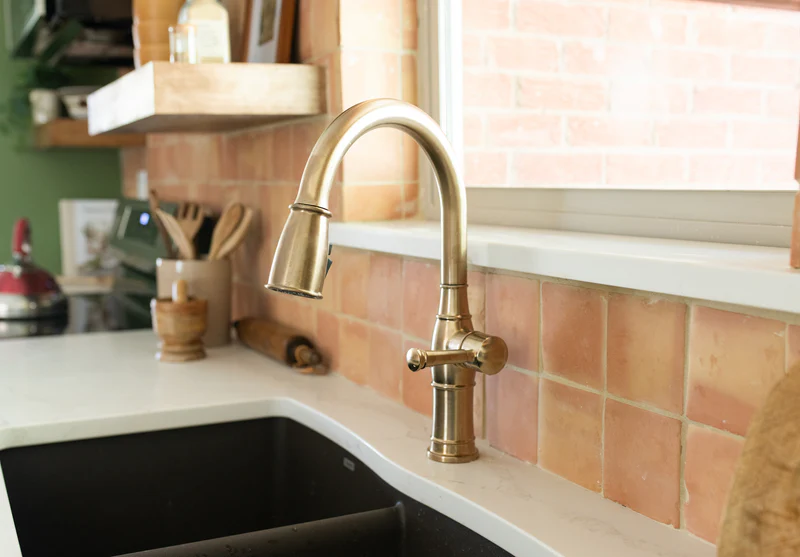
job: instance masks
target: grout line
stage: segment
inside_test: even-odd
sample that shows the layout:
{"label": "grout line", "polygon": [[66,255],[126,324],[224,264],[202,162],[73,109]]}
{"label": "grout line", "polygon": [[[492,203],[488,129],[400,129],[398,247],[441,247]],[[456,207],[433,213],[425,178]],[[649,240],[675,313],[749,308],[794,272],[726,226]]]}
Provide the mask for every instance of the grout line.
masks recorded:
{"label": "grout line", "polygon": [[[717,428],[713,426],[692,420],[684,416],[659,408],[648,403],[628,399],[609,393],[605,393],[602,391],[549,372],[540,372],[540,377],[557,383],[600,396],[604,396],[608,399],[618,402],[668,418],[672,419],[724,435],[730,438],[743,439],[744,436]],[[509,365],[508,368],[527,375],[536,376],[535,372]]]}
{"label": "grout line", "polygon": [[681,415],[688,418],[688,400],[690,379],[689,374],[690,354],[691,332],[692,317],[694,313],[695,304],[691,302],[686,303],[685,318],[684,345],[683,387],[682,392],[682,410]]}
{"label": "grout line", "polygon": [[600,457],[600,492],[601,496],[605,497],[604,489],[605,483],[605,442],[606,428],[605,430],[606,403],[608,399],[608,345],[609,311],[610,293],[603,293],[602,297],[603,303],[603,314],[604,312],[603,327],[602,355],[603,387],[601,414],[601,434]]}
{"label": "grout line", "polygon": [[687,450],[689,424],[684,421],[681,426],[679,473],[679,501],[679,529],[686,530],[685,504],[688,500],[688,494],[685,481],[685,474]]}
{"label": "grout line", "polygon": [[538,304],[538,317],[537,315],[538,323],[538,366],[537,370],[540,374],[544,372],[544,358],[543,354],[544,350],[543,346],[544,342],[543,341],[544,337],[543,332],[543,291],[544,281],[540,279],[537,280],[538,288],[537,286]]}

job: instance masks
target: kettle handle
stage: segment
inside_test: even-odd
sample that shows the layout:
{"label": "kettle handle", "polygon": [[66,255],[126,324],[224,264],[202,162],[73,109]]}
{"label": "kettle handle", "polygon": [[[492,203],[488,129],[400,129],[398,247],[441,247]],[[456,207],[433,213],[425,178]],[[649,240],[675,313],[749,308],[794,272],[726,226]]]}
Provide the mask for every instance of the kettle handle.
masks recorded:
{"label": "kettle handle", "polygon": [[24,260],[30,258],[31,248],[31,239],[30,224],[28,218],[21,218],[15,223],[14,227],[12,241],[12,254],[14,258]]}

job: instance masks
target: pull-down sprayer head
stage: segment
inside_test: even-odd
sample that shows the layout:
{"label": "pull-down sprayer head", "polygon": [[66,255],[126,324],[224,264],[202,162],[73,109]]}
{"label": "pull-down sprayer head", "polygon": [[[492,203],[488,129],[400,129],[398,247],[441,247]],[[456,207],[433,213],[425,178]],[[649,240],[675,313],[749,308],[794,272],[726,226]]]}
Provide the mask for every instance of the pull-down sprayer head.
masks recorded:
{"label": "pull-down sprayer head", "polygon": [[322,207],[300,203],[295,203],[290,206],[290,214],[280,237],[269,278],[268,289],[289,294],[316,299],[322,298],[322,288],[329,264],[329,224],[331,213]]}

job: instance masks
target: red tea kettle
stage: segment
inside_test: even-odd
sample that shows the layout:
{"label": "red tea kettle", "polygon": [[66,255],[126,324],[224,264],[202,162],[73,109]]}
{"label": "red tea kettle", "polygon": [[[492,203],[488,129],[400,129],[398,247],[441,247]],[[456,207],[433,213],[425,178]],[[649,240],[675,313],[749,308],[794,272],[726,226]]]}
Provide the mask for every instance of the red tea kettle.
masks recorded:
{"label": "red tea kettle", "polygon": [[29,220],[22,218],[15,223],[12,242],[12,262],[7,265],[0,265],[0,319],[34,319],[64,315],[67,311],[67,300],[52,275],[34,265],[31,258],[31,236]]}

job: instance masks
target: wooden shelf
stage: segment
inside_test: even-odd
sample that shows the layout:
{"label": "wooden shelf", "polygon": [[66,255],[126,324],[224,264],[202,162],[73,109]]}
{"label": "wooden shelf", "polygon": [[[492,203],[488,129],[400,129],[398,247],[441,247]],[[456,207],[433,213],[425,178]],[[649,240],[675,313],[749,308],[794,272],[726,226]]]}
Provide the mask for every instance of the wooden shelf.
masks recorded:
{"label": "wooden shelf", "polygon": [[241,129],[292,118],[320,114],[325,111],[324,69],[316,66],[293,64],[213,64],[199,65],[152,62],[89,95],[89,130],[92,135],[125,132],[153,133],[164,132],[211,132]]}
{"label": "wooden shelf", "polygon": [[146,137],[141,134],[132,134],[128,133],[111,136],[89,136],[88,122],[84,120],[75,120],[63,118],[52,121],[35,129],[35,146],[40,149],[61,148],[119,148],[141,146],[145,145]]}

